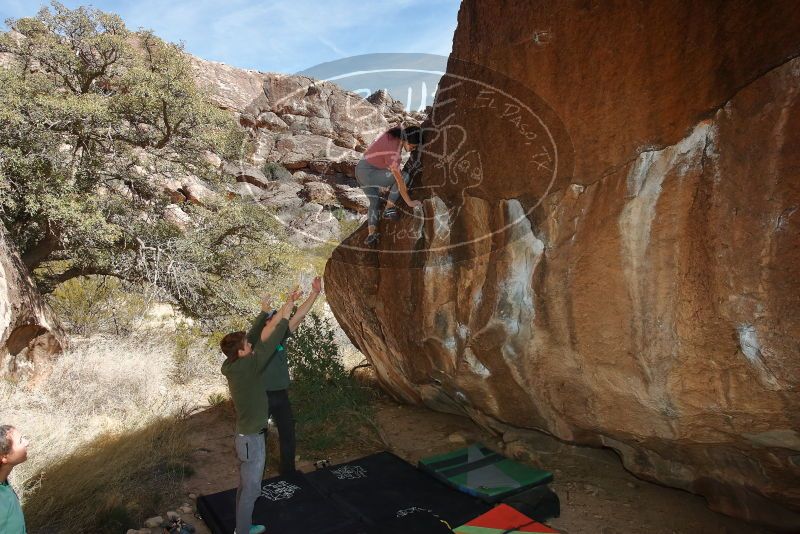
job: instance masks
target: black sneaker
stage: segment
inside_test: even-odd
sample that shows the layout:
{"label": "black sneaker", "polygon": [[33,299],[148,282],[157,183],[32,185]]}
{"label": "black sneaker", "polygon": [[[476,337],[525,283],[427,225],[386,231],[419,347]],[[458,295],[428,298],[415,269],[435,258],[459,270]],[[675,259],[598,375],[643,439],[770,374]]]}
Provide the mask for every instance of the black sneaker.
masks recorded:
{"label": "black sneaker", "polygon": [[313,463],[315,469],[323,469],[328,467],[332,464],[331,463],[330,459],[321,459],[323,460],[318,460]]}
{"label": "black sneaker", "polygon": [[363,243],[366,246],[372,247],[377,245],[379,241],[380,237],[380,233],[376,232],[376,233],[371,234],[366,237]]}
{"label": "black sneaker", "polygon": [[195,534],[195,527],[192,525],[183,521],[182,519],[172,519],[166,525],[162,526],[162,532],[166,534]]}

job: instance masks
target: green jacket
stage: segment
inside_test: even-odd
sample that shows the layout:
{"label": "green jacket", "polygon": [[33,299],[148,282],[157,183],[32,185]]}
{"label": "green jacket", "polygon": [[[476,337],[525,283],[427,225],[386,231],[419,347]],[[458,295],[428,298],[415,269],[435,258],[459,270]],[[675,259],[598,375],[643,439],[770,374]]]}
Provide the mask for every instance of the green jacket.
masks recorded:
{"label": "green jacket", "polygon": [[0,483],[0,533],[5,534],[26,534],[26,529],[23,513],[17,496],[13,489],[7,482]]}
{"label": "green jacket", "polygon": [[222,366],[221,371],[226,377],[237,415],[236,432],[240,434],[256,434],[266,427],[268,416],[268,407],[266,393],[264,386],[267,369],[269,363],[278,346],[288,330],[288,320],[282,318],[266,341],[260,341],[260,333],[266,322],[266,313],[261,313],[256,319],[247,335],[247,339],[253,344],[253,354],[244,358],[239,358],[232,362],[226,361]]}
{"label": "green jacket", "polygon": [[[287,329],[287,331],[281,340],[274,353],[268,363],[266,371],[264,375],[265,379],[265,387],[266,391],[278,391],[288,389],[290,381],[288,362],[289,352],[286,343],[292,332]],[[253,339],[257,340],[261,330],[266,323],[267,318],[267,314],[262,312],[253,323],[253,326],[248,334],[248,339],[251,339],[250,335],[256,332]]]}
{"label": "green jacket", "polygon": [[288,389],[290,381],[288,362],[288,349],[286,346],[286,342],[291,335],[291,331],[287,330],[271,359],[267,365],[265,376],[265,386],[267,391],[278,391]]}

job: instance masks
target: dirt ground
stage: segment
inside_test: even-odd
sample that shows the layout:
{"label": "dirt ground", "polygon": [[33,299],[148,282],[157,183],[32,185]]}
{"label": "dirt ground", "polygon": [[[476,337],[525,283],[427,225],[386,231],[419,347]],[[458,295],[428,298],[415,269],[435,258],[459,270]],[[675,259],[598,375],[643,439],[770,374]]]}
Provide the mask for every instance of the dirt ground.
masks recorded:
{"label": "dirt ground", "polygon": [[[708,510],[704,498],[689,493],[639,480],[625,470],[616,454],[609,450],[570,446],[543,434],[535,442],[534,464],[554,472],[555,479],[551,486],[561,500],[561,516],[547,522],[550,526],[566,534],[592,533],[607,534],[653,534],[700,533],[704,534],[765,533],[770,532]],[[465,417],[434,412],[424,408],[397,404],[384,399],[379,402],[377,410],[377,423],[390,451],[414,464],[421,458],[463,446],[464,442],[481,442],[497,450],[504,445]],[[237,467],[233,450],[233,423],[231,411],[221,407],[201,412],[192,417],[192,439],[196,445],[193,464],[197,473],[186,481],[184,502],[191,502],[188,494],[203,495],[229,489],[237,485]],[[376,449],[346,451],[330,458],[333,463],[345,462],[376,451]],[[199,534],[210,533],[199,518],[186,515],[185,519],[195,525]],[[300,458],[297,467],[303,471],[313,470],[313,461],[319,458]]]}

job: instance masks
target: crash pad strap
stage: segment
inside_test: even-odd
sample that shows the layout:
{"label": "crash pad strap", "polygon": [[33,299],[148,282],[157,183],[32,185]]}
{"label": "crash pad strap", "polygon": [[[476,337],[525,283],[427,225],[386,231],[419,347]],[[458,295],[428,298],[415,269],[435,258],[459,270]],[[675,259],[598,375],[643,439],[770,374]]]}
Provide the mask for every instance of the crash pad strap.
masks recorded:
{"label": "crash pad strap", "polygon": [[[464,465],[468,460],[468,454],[464,453],[453,457],[429,463],[424,463],[426,468],[437,471],[450,467]],[[502,458],[502,456],[485,447],[481,447],[479,451],[488,457],[492,456]],[[466,465],[472,465],[471,463]]]}
{"label": "crash pad strap", "polygon": [[472,462],[439,472],[443,476],[449,478],[485,467],[496,463],[504,459],[502,455],[495,453]]}
{"label": "crash pad strap", "polygon": [[513,529],[495,528],[469,525],[465,525],[458,528],[455,532],[458,534],[505,534],[523,532],[518,530]]}

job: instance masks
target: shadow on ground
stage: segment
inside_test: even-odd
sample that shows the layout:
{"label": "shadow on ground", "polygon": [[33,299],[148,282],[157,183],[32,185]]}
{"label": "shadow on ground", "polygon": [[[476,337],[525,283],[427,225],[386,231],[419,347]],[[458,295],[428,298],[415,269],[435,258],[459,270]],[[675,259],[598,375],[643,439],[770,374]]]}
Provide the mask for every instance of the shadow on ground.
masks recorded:
{"label": "shadow on ground", "polygon": [[[561,499],[562,515],[549,523],[562,533],[575,534],[594,532],[605,534],[672,534],[701,532],[705,534],[770,533],[764,530],[709,510],[703,497],[640,480],[625,470],[616,454],[612,450],[572,446],[541,433],[524,450],[502,442],[464,417],[431,411],[421,407],[401,405],[381,397],[376,406],[375,422],[385,446],[340,450],[330,456],[332,463],[345,462],[386,448],[414,465],[421,458],[461,447],[468,442],[480,442],[537,466],[553,471],[556,479],[551,486]],[[199,495],[230,489],[237,484],[237,468],[233,448],[233,414],[229,405],[224,405],[191,416],[189,436],[193,445],[192,464],[195,474],[184,481],[184,493]],[[275,476],[276,446],[271,438],[267,476]],[[310,472],[317,457],[304,457],[301,449],[298,469]],[[208,533],[200,519],[194,518],[200,534]]]}

